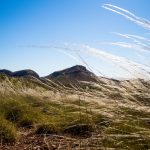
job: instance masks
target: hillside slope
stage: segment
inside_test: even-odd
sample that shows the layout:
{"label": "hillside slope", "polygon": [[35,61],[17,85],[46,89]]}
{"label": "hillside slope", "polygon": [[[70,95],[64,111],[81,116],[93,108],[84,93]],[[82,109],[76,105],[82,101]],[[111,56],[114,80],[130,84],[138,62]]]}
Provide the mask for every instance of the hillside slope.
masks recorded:
{"label": "hillside slope", "polygon": [[0,149],[22,149],[27,147],[36,149],[37,144],[41,149],[45,147],[51,149],[60,149],[64,150],[69,148],[72,149],[76,148],[105,149],[109,148],[116,149],[150,149],[150,129],[149,125],[150,111],[150,82],[142,79],[125,80],[121,81],[102,77],[97,77],[83,66],[76,66],[57,72],[56,72],[47,77],[40,77],[32,71],[32,72],[29,71],[30,76],[25,73],[17,73],[17,76],[12,76],[12,72],[5,70],[0,71],[0,138],[3,139]]}

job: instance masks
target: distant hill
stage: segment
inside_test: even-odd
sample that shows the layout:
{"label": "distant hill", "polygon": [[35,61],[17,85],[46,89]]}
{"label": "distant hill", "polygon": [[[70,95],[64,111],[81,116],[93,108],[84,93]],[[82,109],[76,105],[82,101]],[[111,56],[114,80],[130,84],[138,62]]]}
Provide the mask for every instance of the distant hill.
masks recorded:
{"label": "distant hill", "polygon": [[0,70],[0,74],[4,74],[12,77],[32,77],[39,78],[39,75],[34,71],[29,69],[17,71],[16,72],[12,72],[8,70],[2,69],[4,70]]}
{"label": "distant hill", "polygon": [[73,83],[77,83],[77,81],[86,81],[91,82],[89,81],[96,82],[97,82],[97,78],[95,74],[86,69],[86,67],[79,65],[77,65],[72,67],[59,71],[57,71],[47,76],[46,77],[46,78],[51,80],[60,82],[64,84]]}
{"label": "distant hill", "polygon": [[[59,71],[57,71],[45,77],[41,77],[34,71],[29,69],[12,72],[6,69],[0,70],[0,75],[4,75],[9,77],[9,81],[10,80],[14,78],[21,78],[24,83],[27,82],[33,82],[37,84],[37,88],[39,85],[45,88],[58,90],[58,88],[62,90],[63,89],[69,87],[74,87],[74,85],[78,85],[76,86],[82,88],[87,88],[87,87],[94,90],[97,90],[108,96],[108,90],[110,94],[116,92],[125,94],[125,93],[129,94],[134,95],[133,93],[137,93],[139,94],[147,92],[148,94],[150,86],[150,81],[148,80],[141,79],[123,80],[119,80],[102,77],[98,77],[93,73],[86,69],[86,67],[79,65],[77,65],[72,67]],[[7,88],[9,88],[7,83]]]}
{"label": "distant hill", "polygon": [[14,77],[18,77],[31,76],[38,78],[39,78],[39,76],[35,71],[27,69],[28,70],[24,70],[13,72],[11,75]]}
{"label": "distant hill", "polygon": [[3,74],[11,76],[12,72],[8,70],[4,69],[2,69],[1,71],[0,69],[0,74]]}

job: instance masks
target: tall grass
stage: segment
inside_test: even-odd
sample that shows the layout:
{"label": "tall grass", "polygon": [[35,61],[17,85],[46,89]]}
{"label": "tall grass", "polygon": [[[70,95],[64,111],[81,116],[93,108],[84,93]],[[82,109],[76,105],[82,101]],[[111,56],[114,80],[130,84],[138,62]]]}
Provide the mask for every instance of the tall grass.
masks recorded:
{"label": "tall grass", "polygon": [[[52,97],[45,98],[41,97],[14,95],[4,95],[0,97],[0,113],[2,117],[1,122],[1,139],[2,143],[7,142],[15,142],[19,138],[16,133],[18,133],[16,128],[32,128],[35,134],[39,134],[43,135],[50,134],[62,134],[74,136],[75,131],[79,137],[82,133],[86,134],[90,131],[91,141],[93,140],[92,133],[93,131],[102,136],[102,138],[97,139],[100,147],[112,148],[116,148],[120,149],[130,147],[133,149],[138,147],[142,149],[149,146],[149,139],[150,133],[148,120],[142,120],[146,118],[149,118],[150,114],[148,112],[132,109],[118,105],[125,99],[129,102],[131,100],[126,99],[125,95],[121,95],[125,93],[118,94],[119,91],[111,90],[111,88],[103,87],[105,91],[103,92],[108,96],[102,97],[99,89],[91,89],[83,88],[82,88],[81,84],[79,88],[73,89],[65,87],[62,91],[60,90],[61,95],[58,100],[53,100]],[[108,115],[109,113],[112,117],[105,115],[104,115],[106,111]],[[106,104],[101,106],[101,101]],[[138,143],[138,140],[142,140],[144,144],[141,142]],[[134,103],[137,106],[136,100]],[[102,83],[99,83],[102,87]],[[77,95],[75,97],[71,95]],[[135,137],[132,135],[136,135]],[[138,144],[138,146],[134,145]]]}
{"label": "tall grass", "polygon": [[11,143],[16,142],[16,141],[18,138],[17,132],[15,131],[17,131],[15,125],[10,122],[7,120],[5,118],[1,113],[0,115],[0,144],[2,145],[4,143]]}
{"label": "tall grass", "polygon": [[34,128],[35,130],[35,134],[42,134],[63,133],[66,128],[73,125],[82,124],[92,124],[93,122],[91,117],[88,117],[83,108],[78,108],[80,107],[75,105],[65,103],[57,102],[47,101],[33,97],[25,96],[16,96],[11,95],[10,97],[1,97],[0,102],[0,112],[1,116],[0,128],[2,132],[0,133],[2,141],[14,141],[17,139],[17,132],[16,127],[20,128],[24,127],[25,128]]}

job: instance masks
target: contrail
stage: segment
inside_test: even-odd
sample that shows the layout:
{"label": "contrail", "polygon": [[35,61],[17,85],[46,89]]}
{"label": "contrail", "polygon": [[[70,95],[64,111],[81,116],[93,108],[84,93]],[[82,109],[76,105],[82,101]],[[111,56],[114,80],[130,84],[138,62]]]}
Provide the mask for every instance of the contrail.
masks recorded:
{"label": "contrail", "polygon": [[[145,77],[150,78],[150,67],[147,65],[139,63],[136,62],[126,58],[127,57],[122,57],[109,53],[104,50],[91,47],[87,45],[83,45],[73,44],[65,43],[67,44],[59,45],[28,45],[25,47],[31,47],[45,49],[51,49],[49,48],[55,49],[75,60],[79,62],[81,62],[87,66],[89,66],[85,60],[81,57],[81,53],[87,55],[97,58],[116,65],[117,66],[135,77],[141,76],[143,78]],[[115,34],[131,41],[133,42],[109,42],[104,44],[107,44],[117,46],[124,48],[132,49],[142,53],[149,53],[150,51],[150,39],[137,35],[127,34],[115,33]],[[135,23],[143,28],[150,30],[150,21],[144,18],[139,17],[127,10],[114,5],[109,4],[105,4],[101,6],[106,9],[116,13]],[[75,55],[71,54],[75,53]]]}
{"label": "contrail", "polygon": [[[136,44],[131,44],[130,42],[130,46],[136,49],[141,50],[141,53],[143,51],[144,52],[148,52],[149,54],[150,50],[150,39],[137,35],[128,34],[114,33],[115,34],[122,37],[130,40]],[[123,44],[120,43],[120,47],[122,45],[123,47]],[[129,43],[128,46],[129,48]],[[127,44],[126,45],[127,47]]]}
{"label": "contrail", "polygon": [[[66,56],[67,55],[77,61],[79,61],[83,63],[85,64],[85,61],[84,63],[82,58],[82,61],[80,56],[80,60],[79,60],[75,57],[69,53],[67,52],[75,52],[76,55],[78,52],[78,57],[79,55],[81,56],[80,53],[95,57],[110,63],[112,63],[118,66],[135,77],[139,77],[137,76],[141,74],[141,77],[144,77],[142,76],[149,78],[150,76],[148,71],[146,70],[149,69],[150,69],[149,67],[144,65],[130,60],[124,57],[117,56],[113,54],[106,52],[103,50],[98,49],[88,46],[89,45],[68,44],[67,46],[65,45],[56,46],[54,45],[31,45],[31,47],[38,48],[46,48],[50,49],[50,48],[59,50],[60,51],[65,51],[63,52]],[[30,47],[30,45],[27,45],[27,47]],[[87,63],[86,65],[88,65]]]}
{"label": "contrail", "polygon": [[104,43],[99,43],[102,44],[109,45],[118,46],[124,48],[130,49],[136,51],[146,53],[150,53],[150,46],[143,46],[142,44],[142,46],[138,44],[129,43],[125,42],[102,42]]}
{"label": "contrail", "polygon": [[[126,71],[133,75],[134,72],[134,76],[137,76],[138,74],[142,74],[142,76],[145,75],[148,77],[149,77],[149,72],[145,69],[150,69],[149,67],[144,65],[130,60],[124,57],[120,57],[104,51],[99,49],[93,48],[87,45],[75,45],[77,46],[73,45],[71,48],[71,44],[69,47],[66,47],[66,50],[70,50],[69,49],[72,51],[85,53],[91,56],[92,56],[105,60],[105,61],[113,63],[121,68]],[[58,48],[60,48],[58,49],[63,48],[64,51],[65,49],[65,47],[56,47]]]}
{"label": "contrail", "polygon": [[133,42],[138,43],[145,43],[143,42],[149,43],[150,41],[150,39],[146,38],[142,36],[129,34],[124,34],[113,32],[113,34],[123,37],[129,39],[133,40]]}
{"label": "contrail", "polygon": [[106,9],[116,13],[123,16],[129,20],[133,22],[146,29],[150,30],[150,21],[144,18],[139,17],[129,11],[117,6],[109,4],[103,4],[102,7]]}

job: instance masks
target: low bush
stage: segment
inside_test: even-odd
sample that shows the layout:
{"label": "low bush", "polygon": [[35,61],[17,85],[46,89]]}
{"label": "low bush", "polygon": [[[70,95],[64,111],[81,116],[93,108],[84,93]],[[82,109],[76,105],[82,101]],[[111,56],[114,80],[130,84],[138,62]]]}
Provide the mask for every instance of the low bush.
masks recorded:
{"label": "low bush", "polygon": [[0,116],[0,139],[2,144],[7,142],[8,143],[12,143],[16,141],[18,137],[17,134],[16,129],[12,123],[8,121],[1,115]]}
{"label": "low bush", "polygon": [[48,124],[42,124],[38,125],[38,126],[35,133],[38,134],[54,134],[58,132],[58,128],[57,130],[56,126],[52,125],[54,124],[50,124],[46,123]]}
{"label": "low bush", "polygon": [[16,126],[25,127],[30,127],[36,123],[41,122],[43,118],[42,119],[42,115],[39,111],[32,107],[28,104],[24,102],[20,99],[16,100],[17,99],[13,100],[15,99],[9,100],[9,99],[1,102],[1,110],[0,110],[4,115],[6,119],[16,124],[18,125]]}

